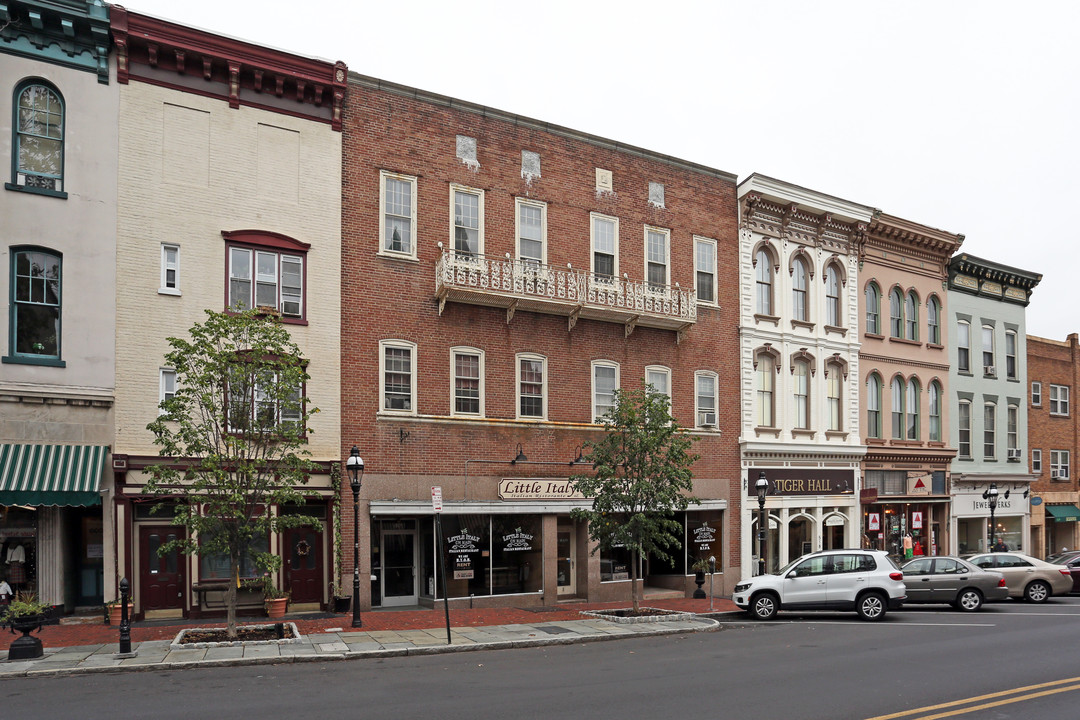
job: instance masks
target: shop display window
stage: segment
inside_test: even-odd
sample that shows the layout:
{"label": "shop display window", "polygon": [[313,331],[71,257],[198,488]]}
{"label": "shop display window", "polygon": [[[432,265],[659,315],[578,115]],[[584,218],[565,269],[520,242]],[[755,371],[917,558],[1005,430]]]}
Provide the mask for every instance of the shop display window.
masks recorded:
{"label": "shop display window", "polygon": [[[543,550],[541,517],[537,515],[502,515],[473,514],[469,515],[443,515],[442,520],[446,575],[446,593],[449,598],[538,592],[543,589]],[[437,573],[432,571],[428,578],[437,579]]]}

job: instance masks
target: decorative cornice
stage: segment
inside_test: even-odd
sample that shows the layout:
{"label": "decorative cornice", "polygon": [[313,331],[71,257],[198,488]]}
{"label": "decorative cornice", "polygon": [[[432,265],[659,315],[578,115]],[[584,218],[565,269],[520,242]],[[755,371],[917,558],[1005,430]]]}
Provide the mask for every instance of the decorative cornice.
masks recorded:
{"label": "decorative cornice", "polygon": [[948,260],[960,247],[965,239],[964,235],[950,233],[886,214],[881,213],[870,222],[868,242],[872,244],[881,244],[901,253],[906,248],[916,248],[928,252],[937,259],[943,262]]}
{"label": "decorative cornice", "polygon": [[1026,306],[1030,301],[1030,293],[1041,280],[1043,275],[1003,265],[964,253],[953,258],[948,267],[949,279],[949,289],[969,294],[978,295]]}
{"label": "decorative cornice", "polygon": [[0,51],[97,74],[99,83],[109,84],[108,54],[109,50],[109,9],[102,0],[0,0]]}
{"label": "decorative cornice", "polygon": [[[117,79],[124,84],[133,79],[226,99],[231,107],[250,106],[330,123],[334,130],[340,131],[348,71],[345,64],[304,57],[131,12],[118,5],[112,7],[111,26],[117,54]],[[201,77],[203,85],[191,81]]]}

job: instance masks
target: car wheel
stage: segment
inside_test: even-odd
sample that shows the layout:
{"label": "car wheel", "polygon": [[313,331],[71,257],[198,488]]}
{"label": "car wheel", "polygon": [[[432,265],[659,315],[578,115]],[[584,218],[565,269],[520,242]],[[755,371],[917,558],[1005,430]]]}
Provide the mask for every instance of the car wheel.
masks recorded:
{"label": "car wheel", "polygon": [[980,609],[983,601],[981,593],[977,589],[968,588],[960,592],[954,604],[957,609],[968,612],[974,612]]}
{"label": "car wheel", "polygon": [[868,592],[860,597],[857,602],[857,612],[860,618],[866,620],[880,620],[886,613],[886,602],[884,597],[880,593],[874,592]]}
{"label": "car wheel", "polygon": [[778,610],[778,598],[771,593],[760,593],[752,597],[750,606],[752,615],[760,620],[770,620],[774,618]]}
{"label": "car wheel", "polygon": [[1024,594],[1024,599],[1030,602],[1037,603],[1041,603],[1046,601],[1051,596],[1052,592],[1048,584],[1042,581],[1034,581],[1025,587]]}

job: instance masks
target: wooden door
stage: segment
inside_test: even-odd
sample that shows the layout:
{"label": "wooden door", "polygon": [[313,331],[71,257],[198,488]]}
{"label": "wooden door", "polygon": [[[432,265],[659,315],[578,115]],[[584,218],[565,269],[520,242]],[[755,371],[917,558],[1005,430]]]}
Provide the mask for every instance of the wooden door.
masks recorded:
{"label": "wooden door", "polygon": [[285,556],[284,571],[285,587],[290,592],[292,603],[320,603],[324,600],[323,591],[322,533],[308,527],[286,529],[283,534]]}
{"label": "wooden door", "polygon": [[183,609],[183,592],[186,585],[183,558],[176,549],[162,556],[157,550],[170,541],[180,537],[181,529],[175,526],[140,526],[140,588],[139,607],[142,612],[150,611]]}

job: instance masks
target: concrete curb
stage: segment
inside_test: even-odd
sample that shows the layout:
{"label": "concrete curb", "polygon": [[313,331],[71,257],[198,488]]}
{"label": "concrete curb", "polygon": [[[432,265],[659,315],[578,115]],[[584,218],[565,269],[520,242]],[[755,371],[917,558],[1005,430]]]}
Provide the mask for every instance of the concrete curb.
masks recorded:
{"label": "concrete curb", "polygon": [[359,651],[301,654],[269,657],[229,658],[183,662],[142,663],[127,665],[113,665],[48,669],[29,669],[19,672],[3,673],[0,665],[0,679],[27,677],[35,678],[117,673],[269,665],[309,662],[327,662],[409,656],[420,656],[462,652],[472,652],[591,643],[632,638],[718,631],[723,628],[716,619],[698,616],[695,620],[701,627],[685,628],[663,628],[653,629],[650,625],[638,626],[640,629],[629,632],[540,637],[456,645],[434,645]]}

